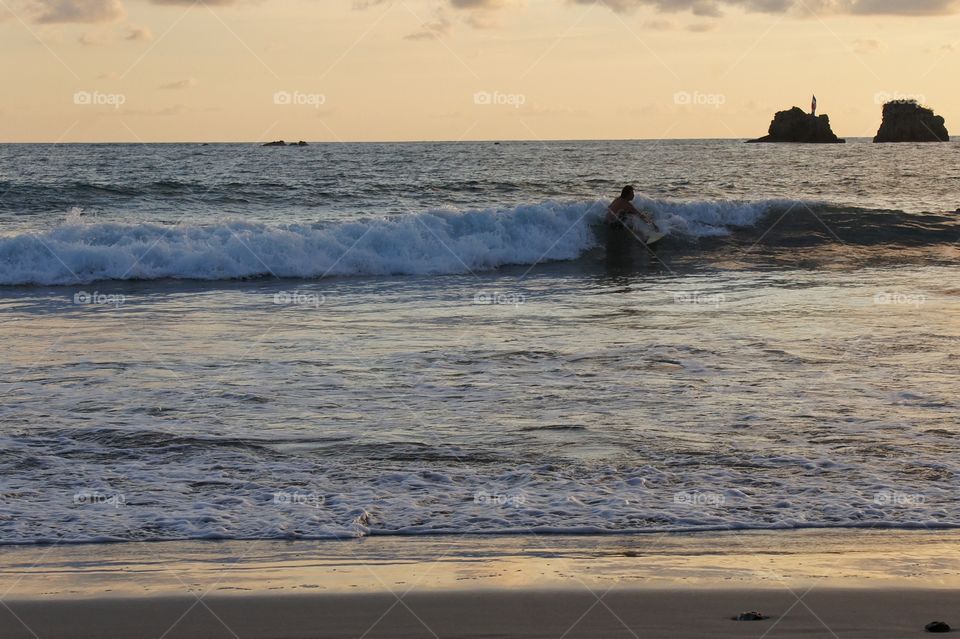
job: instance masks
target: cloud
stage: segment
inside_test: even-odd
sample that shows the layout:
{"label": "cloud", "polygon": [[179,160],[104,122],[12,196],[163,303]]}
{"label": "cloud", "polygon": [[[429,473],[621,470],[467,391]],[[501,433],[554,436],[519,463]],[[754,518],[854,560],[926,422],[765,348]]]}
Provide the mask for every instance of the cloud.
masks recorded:
{"label": "cloud", "polygon": [[699,16],[720,17],[724,8],[738,8],[744,11],[773,14],[792,13],[800,16],[813,14],[890,15],[947,15],[960,11],[960,0],[569,0],[577,4],[597,4],[606,6],[617,12],[625,13],[643,6],[655,8],[665,12],[689,12]]}
{"label": "cloud", "polygon": [[[960,0],[555,0],[559,3],[604,6],[618,13],[628,13],[642,7],[649,7],[668,13],[687,12],[700,17],[720,17],[725,9],[735,8],[750,12],[774,14],[791,13],[801,16],[814,14],[887,15],[946,15],[960,12]],[[511,0],[445,0],[448,6],[454,9],[470,11],[490,11],[504,8],[516,3]],[[379,4],[386,0],[357,0],[355,6],[361,7]]]}
{"label": "cloud", "polygon": [[159,89],[168,90],[179,90],[196,87],[199,84],[197,80],[192,78],[161,84]]}
{"label": "cloud", "polygon": [[435,39],[447,35],[452,27],[452,23],[447,15],[441,11],[433,21],[425,23],[416,31],[406,36],[405,39],[410,40],[424,40]]}
{"label": "cloud", "polygon": [[127,34],[124,39],[128,41],[153,41],[153,33],[149,28],[130,25],[129,24]]}
{"label": "cloud", "polygon": [[467,14],[463,22],[476,29],[490,29],[498,25],[498,15],[502,9],[517,4],[519,0],[447,0],[452,8]]}
{"label": "cloud", "polygon": [[488,29],[493,28],[499,24],[496,16],[496,12],[492,11],[472,11],[464,20],[467,24],[477,29]]}
{"label": "cloud", "polygon": [[854,42],[853,50],[857,53],[864,54],[880,52],[884,47],[880,41],[875,39],[861,39]]}
{"label": "cloud", "polygon": [[234,4],[236,0],[148,0],[153,4],[171,6],[186,6],[201,5],[222,6]]}
{"label": "cloud", "polygon": [[104,46],[110,42],[110,37],[106,34],[98,32],[85,32],[78,39],[79,43],[84,46],[94,46],[92,47]]}
{"label": "cloud", "polygon": [[513,4],[512,0],[449,0],[450,5],[455,9],[480,10],[499,9]]}
{"label": "cloud", "polygon": [[354,0],[353,4],[353,8],[358,10],[362,10],[383,4],[391,0]]}
{"label": "cloud", "polygon": [[118,21],[124,17],[126,13],[121,0],[34,0],[28,9],[36,22],[43,24],[72,23],[106,23]]}
{"label": "cloud", "polygon": [[959,3],[954,0],[855,0],[850,12],[857,14],[880,15],[886,14],[891,15],[945,15],[957,12]]}
{"label": "cloud", "polygon": [[651,30],[661,31],[672,30],[677,27],[669,20],[658,19],[656,20],[650,20],[643,23],[643,28]]}

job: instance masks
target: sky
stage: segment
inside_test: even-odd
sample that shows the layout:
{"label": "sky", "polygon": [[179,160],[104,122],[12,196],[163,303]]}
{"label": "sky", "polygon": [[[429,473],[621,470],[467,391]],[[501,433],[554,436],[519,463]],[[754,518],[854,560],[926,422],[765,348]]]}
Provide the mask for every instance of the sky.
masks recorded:
{"label": "sky", "polygon": [[919,98],[960,130],[960,0],[0,0],[0,142],[352,141],[745,138],[764,135],[774,112],[796,105],[808,110],[813,93],[840,137],[874,136],[885,100]]}

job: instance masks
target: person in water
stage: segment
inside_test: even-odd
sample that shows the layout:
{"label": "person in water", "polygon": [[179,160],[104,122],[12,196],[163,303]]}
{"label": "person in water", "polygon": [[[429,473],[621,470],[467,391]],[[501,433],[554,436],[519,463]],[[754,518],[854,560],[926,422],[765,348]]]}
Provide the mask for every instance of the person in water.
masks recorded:
{"label": "person in water", "polygon": [[626,226],[626,223],[630,216],[637,216],[648,224],[655,230],[659,232],[659,229],[649,214],[636,208],[632,203],[635,198],[634,186],[629,185],[622,188],[620,197],[616,198],[609,206],[607,211],[606,222],[612,226]]}

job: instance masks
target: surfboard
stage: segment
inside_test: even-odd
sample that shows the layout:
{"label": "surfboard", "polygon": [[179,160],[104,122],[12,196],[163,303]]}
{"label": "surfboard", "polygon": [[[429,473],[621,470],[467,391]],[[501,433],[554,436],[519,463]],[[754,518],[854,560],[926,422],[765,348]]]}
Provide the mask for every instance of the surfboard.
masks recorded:
{"label": "surfboard", "polygon": [[650,246],[658,242],[664,238],[666,234],[654,229],[653,227],[642,220],[634,218],[636,217],[631,215],[625,225],[629,228],[637,240],[644,243],[645,245]]}
{"label": "surfboard", "polygon": [[647,235],[645,245],[649,246],[654,244],[666,237],[666,234],[659,232],[652,232]]}

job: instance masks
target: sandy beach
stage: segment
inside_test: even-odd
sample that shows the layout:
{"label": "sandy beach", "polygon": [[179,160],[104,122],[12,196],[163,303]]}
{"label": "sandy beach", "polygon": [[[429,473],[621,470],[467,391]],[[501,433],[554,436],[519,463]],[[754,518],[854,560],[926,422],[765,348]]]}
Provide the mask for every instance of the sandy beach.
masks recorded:
{"label": "sandy beach", "polygon": [[[809,531],[614,537],[467,537],[423,539],[378,538],[337,542],[208,542],[61,546],[9,548],[0,553],[3,600],[0,622],[3,637],[79,638],[84,637],[251,637],[255,639],[309,637],[896,637],[925,636],[924,625],[937,619],[951,623],[960,586],[960,534],[923,531]],[[733,615],[756,610],[770,617],[760,621],[733,621]]]}
{"label": "sandy beach", "polygon": [[[421,637],[526,637],[533,638],[584,637],[815,637],[898,638],[924,636],[923,624],[955,607],[957,591],[840,590],[826,589],[812,592],[729,590],[639,591],[623,590],[607,593],[540,590],[416,593],[400,598],[391,594],[369,595],[257,595],[241,598],[209,597],[200,602],[192,597],[123,600],[35,602],[14,605],[4,612],[3,632],[5,637],[135,638],[140,637],[200,638],[239,637],[262,638]],[[746,606],[774,611],[768,621],[737,622],[727,618],[730,612]],[[14,612],[25,625],[13,618]]]}

